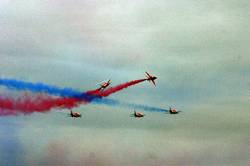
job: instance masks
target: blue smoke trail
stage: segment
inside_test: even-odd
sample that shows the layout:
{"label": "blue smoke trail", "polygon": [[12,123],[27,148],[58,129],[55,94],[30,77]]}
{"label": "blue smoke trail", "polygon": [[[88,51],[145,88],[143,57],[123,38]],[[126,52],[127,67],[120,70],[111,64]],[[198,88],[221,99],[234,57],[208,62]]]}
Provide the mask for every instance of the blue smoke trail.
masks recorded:
{"label": "blue smoke trail", "polygon": [[133,109],[140,109],[145,111],[156,112],[166,112],[166,109],[160,108],[149,106],[138,104],[122,102],[117,100],[110,99],[104,98],[96,98],[94,99],[93,99],[92,103],[97,104],[105,104],[111,106],[119,106],[128,108]]}
{"label": "blue smoke trail", "polygon": [[77,97],[79,96],[84,97],[82,92],[69,88],[61,88],[54,86],[48,85],[41,83],[33,83],[21,81],[16,80],[12,79],[0,79],[0,86],[5,86],[10,89],[21,90],[28,90],[32,92],[42,92],[47,93],[53,95],[57,95],[63,97]]}
{"label": "blue smoke trail", "polygon": [[167,110],[160,108],[154,107],[137,104],[127,103],[112,99],[102,98],[102,97],[90,95],[73,89],[71,88],[61,88],[54,86],[48,85],[41,83],[33,83],[15,80],[13,79],[0,79],[0,86],[5,86],[10,89],[21,90],[28,90],[32,92],[42,92],[63,97],[73,97],[77,98],[81,100],[82,99],[89,101],[96,104],[105,104],[111,106],[120,106],[129,108],[134,109],[139,109],[147,111],[156,112],[164,112]]}

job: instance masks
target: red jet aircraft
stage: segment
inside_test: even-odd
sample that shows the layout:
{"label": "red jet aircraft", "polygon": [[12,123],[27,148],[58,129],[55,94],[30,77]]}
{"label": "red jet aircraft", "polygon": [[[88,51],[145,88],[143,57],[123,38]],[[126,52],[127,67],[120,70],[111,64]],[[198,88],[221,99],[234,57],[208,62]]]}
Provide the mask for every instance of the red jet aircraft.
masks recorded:
{"label": "red jet aircraft", "polygon": [[133,116],[137,118],[140,118],[145,116],[145,114],[138,112],[137,113],[134,109],[134,113]]}
{"label": "red jet aircraft", "polygon": [[171,108],[170,106],[169,113],[172,114],[178,114],[180,112],[175,109],[176,108]]}
{"label": "red jet aircraft", "polygon": [[109,86],[111,84],[111,80],[110,79],[106,82],[102,82],[100,85],[100,86],[99,90],[103,90]]}
{"label": "red jet aircraft", "polygon": [[72,110],[71,110],[69,115],[72,117],[76,118],[81,117],[81,114],[77,112],[72,112]]}
{"label": "red jet aircraft", "polygon": [[146,74],[146,79],[150,82],[151,81],[154,85],[155,87],[156,85],[154,80],[158,79],[157,78],[157,77],[151,75],[147,72],[145,72]]}

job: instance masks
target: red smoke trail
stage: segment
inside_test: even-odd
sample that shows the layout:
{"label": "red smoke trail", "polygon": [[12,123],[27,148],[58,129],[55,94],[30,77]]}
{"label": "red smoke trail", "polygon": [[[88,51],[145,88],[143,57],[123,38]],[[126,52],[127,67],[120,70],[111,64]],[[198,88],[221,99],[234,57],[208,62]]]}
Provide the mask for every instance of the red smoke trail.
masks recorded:
{"label": "red smoke trail", "polygon": [[89,95],[94,95],[100,92],[101,92],[101,88],[97,88],[99,89],[91,90],[90,90],[86,92],[85,93]]}
{"label": "red smoke trail", "polygon": [[84,101],[82,99],[80,103],[79,100],[75,98],[53,98],[49,96],[42,95],[36,96],[30,96],[26,95],[21,98],[14,99],[10,98],[6,98],[0,97],[0,115],[15,115],[19,113],[27,114],[35,112],[48,112],[50,109],[55,108],[65,108],[70,109],[77,106],[78,104],[83,103],[87,103]]}
{"label": "red smoke trail", "polygon": [[99,91],[96,93],[91,93],[94,95],[102,97],[106,97],[109,96],[109,95],[117,92],[124,89],[124,88],[128,88],[130,86],[137,84],[146,80],[148,79],[140,79],[138,80],[133,80],[119,85],[112,87],[109,88],[103,91]]}
{"label": "red smoke trail", "polygon": [[[97,96],[102,97],[106,97],[112,94],[134,85],[135,85],[144,81],[148,79],[140,79],[138,80],[134,80],[124,83],[118,85],[113,87],[111,87],[103,91],[101,91],[101,88],[96,89],[94,90],[90,90],[86,92],[85,93],[89,95]],[[71,105],[70,108],[76,106],[81,103],[87,103],[92,101],[85,100],[80,98],[81,99],[73,98],[62,98],[60,101],[60,104],[61,102],[62,106],[58,106],[61,107],[63,106],[65,109],[65,107],[64,103],[71,102],[70,105]],[[59,103],[56,103],[53,107],[54,107]],[[52,103],[54,103],[53,101]]]}
{"label": "red smoke trail", "polygon": [[[90,102],[83,98],[63,97],[53,97],[43,94],[42,96],[41,94],[37,95],[28,95],[28,93],[25,93],[25,94],[18,98],[14,99],[15,98],[5,97],[1,97],[0,95],[0,116],[9,115],[16,115],[19,113],[28,114],[36,112],[47,112],[54,108],[63,109],[63,108],[70,109],[79,105],[89,103],[87,102]],[[92,90],[85,92],[88,94],[92,94],[96,93],[101,89],[95,89],[97,90]]]}

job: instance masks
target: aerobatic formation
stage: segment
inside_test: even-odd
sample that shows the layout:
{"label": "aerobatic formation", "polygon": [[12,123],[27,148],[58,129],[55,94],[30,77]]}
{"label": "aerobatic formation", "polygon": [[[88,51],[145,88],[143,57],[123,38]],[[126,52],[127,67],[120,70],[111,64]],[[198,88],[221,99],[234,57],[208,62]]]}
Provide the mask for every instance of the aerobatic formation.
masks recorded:
{"label": "aerobatic formation", "polygon": [[[83,92],[78,91],[71,88],[59,88],[55,86],[52,86],[41,83],[33,83],[27,82],[11,79],[0,79],[0,86],[5,87],[10,90],[14,90],[20,92],[20,95],[16,96],[6,95],[0,95],[0,116],[9,115],[29,114],[36,112],[47,112],[53,109],[68,109],[71,111],[69,115],[76,118],[81,116],[81,114],[77,112],[73,112],[71,109],[80,105],[81,104],[93,103],[96,104],[104,104],[114,106],[121,106],[136,109],[141,109],[147,111],[168,112],[168,110],[160,108],[142,105],[138,104],[134,104],[123,102],[117,100],[105,98],[110,95],[117,92],[129,87],[140,83],[146,81],[152,82],[155,86],[155,80],[157,77],[149,75],[146,71],[146,77],[148,78],[142,79],[134,80],[127,82],[111,87],[109,87],[111,82],[110,78],[107,82],[102,82],[98,88],[96,89]],[[145,115],[142,113],[134,111],[133,117],[142,117]]]}

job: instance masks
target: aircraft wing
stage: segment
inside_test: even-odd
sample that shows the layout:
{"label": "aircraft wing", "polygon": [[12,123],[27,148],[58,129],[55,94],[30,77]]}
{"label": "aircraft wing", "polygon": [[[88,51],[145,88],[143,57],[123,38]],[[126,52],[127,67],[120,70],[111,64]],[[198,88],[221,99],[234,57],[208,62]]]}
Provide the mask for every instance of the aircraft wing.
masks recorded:
{"label": "aircraft wing", "polygon": [[146,73],[148,77],[151,77],[148,72],[144,72]]}
{"label": "aircraft wing", "polygon": [[156,81],[152,80],[152,83],[156,86],[155,82]]}

